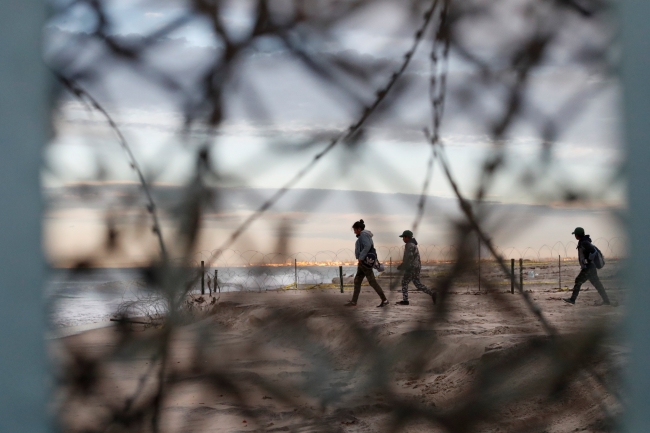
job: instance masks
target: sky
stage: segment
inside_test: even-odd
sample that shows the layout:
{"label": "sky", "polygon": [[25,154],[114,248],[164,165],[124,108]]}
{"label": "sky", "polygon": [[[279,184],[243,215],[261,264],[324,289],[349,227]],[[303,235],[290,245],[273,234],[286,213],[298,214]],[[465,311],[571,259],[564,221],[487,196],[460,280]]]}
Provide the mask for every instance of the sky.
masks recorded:
{"label": "sky", "polygon": [[[593,218],[600,212],[624,208],[624,186],[616,179],[624,156],[620,139],[618,82],[607,73],[574,60],[576,40],[597,47],[603,37],[594,29],[570,15],[543,68],[531,75],[521,120],[516,122],[507,137],[505,165],[485,198],[506,205],[559,207],[564,190],[586,190],[590,198],[579,206],[588,220],[610,239],[621,234],[612,218]],[[263,41],[242,60],[234,88],[225,95],[227,111],[218,135],[209,139],[211,163],[219,175],[219,187],[264,190],[280,188],[328,144],[324,138],[307,147],[300,144],[315,134],[327,135],[343,130],[361,114],[348,97],[315,77],[283,49],[271,41]],[[65,70],[93,70],[98,78],[87,83],[87,89],[112,113],[151,183],[163,186],[182,186],[193,178],[198,141],[182,136],[183,115],[176,98],[122,61],[106,62],[108,55],[98,42],[83,36],[97,24],[83,2],[67,13],[53,18],[46,29],[46,61],[59,65]],[[428,44],[424,43],[403,78],[408,88],[389,113],[371,119],[364,142],[355,148],[341,144],[295,186],[303,190],[367,191],[382,197],[396,193],[416,195],[421,193],[431,150],[421,130],[430,123]],[[115,137],[100,113],[89,111],[84,105],[65,95],[59,102],[53,122],[55,133],[44,154],[43,186],[52,191],[82,182],[128,183],[137,179]],[[496,148],[489,138],[490,127],[503,111],[504,86],[483,87],[473,68],[452,50],[450,57],[445,112],[440,133],[447,157],[463,194],[472,198],[481,181],[478,173]],[[404,8],[387,0],[343,22],[330,36],[309,46],[322,55],[340,55],[365,60],[389,76],[412,41],[412,28],[405,28]],[[147,63],[173,74],[188,91],[196,91],[196,82],[221,50],[206,19],[193,19],[166,37],[146,58]],[[108,13],[115,24],[109,31],[126,42],[137,41],[183,14],[184,2],[130,2],[118,0],[108,3]],[[500,3],[493,18],[465,29],[467,45],[477,54],[498,63],[499,52],[517,32],[525,31],[525,23],[516,15],[524,1],[514,0]],[[80,201],[75,210],[68,208],[46,221],[48,239],[65,239],[68,245],[52,249],[59,242],[46,241],[51,258],[78,249],[82,239],[101,239],[102,215]],[[335,218],[340,228],[331,227],[313,246],[307,233],[294,232],[295,248],[302,250],[334,249],[347,245],[347,220],[356,218],[353,212],[334,211],[308,212],[312,222]],[[558,222],[573,224],[577,210],[564,214],[546,214],[535,236],[519,234],[510,244],[542,244],[548,235],[559,237]],[[232,36],[244,36],[250,27],[250,1],[228,2],[223,19]],[[540,163],[545,148],[540,137],[543,120],[560,114],[567,123],[552,142],[548,169]],[[434,199],[449,199],[455,194],[437,164],[427,193]],[[580,91],[588,95],[578,109],[562,113],[565,102]],[[91,235],[76,236],[70,228],[89,220],[96,221]],[[232,227],[224,223],[209,236],[208,244],[216,245]],[[373,86],[356,85],[351,88],[363,99],[369,100]],[[446,228],[430,227],[430,242],[445,238]],[[269,235],[257,248],[273,248],[273,235]],[[532,187],[525,182],[532,173],[540,180]],[[264,223],[273,231],[276,215]],[[69,53],[74,52],[73,61],[61,64]],[[410,224],[410,216],[396,225]],[[248,208],[237,217],[244,218]]]}
{"label": "sky", "polygon": [[[283,197],[260,219],[251,225],[239,240],[228,247],[234,257],[249,250],[265,253],[281,252],[309,257],[321,252],[320,257],[330,257],[337,254],[344,259],[351,259],[355,238],[350,225],[363,217],[379,251],[394,249],[402,244],[398,236],[404,229],[412,229],[420,195],[325,189],[293,189]],[[97,183],[48,189],[50,208],[45,223],[45,242],[52,261],[60,266],[69,266],[88,257],[96,257],[102,265],[124,267],[140,265],[157,254],[156,240],[151,234],[149,217],[143,210],[140,190],[136,183]],[[624,253],[625,241],[617,227],[616,213],[611,209],[498,203],[492,202],[479,207],[486,216],[483,223],[491,238],[507,258],[575,257],[575,240],[571,234],[575,226],[584,226],[607,257],[619,256]],[[221,188],[204,211],[196,253],[200,259],[207,259],[214,250],[224,247],[224,241],[255,210],[277,191],[271,188],[245,188]],[[421,224],[415,233],[422,250],[436,259],[448,259],[449,246],[455,245],[454,223],[462,219],[456,199],[429,196]],[[162,210],[177,208],[186,195],[185,188],[176,186],[154,186],[154,198]],[[119,248],[108,256],[99,254],[106,240],[106,222],[109,218],[119,232]],[[174,249],[174,218],[169,212],[160,211],[163,233],[170,250]],[[278,232],[287,233],[286,246],[279,245]],[[487,256],[487,250],[483,248],[483,257]]]}

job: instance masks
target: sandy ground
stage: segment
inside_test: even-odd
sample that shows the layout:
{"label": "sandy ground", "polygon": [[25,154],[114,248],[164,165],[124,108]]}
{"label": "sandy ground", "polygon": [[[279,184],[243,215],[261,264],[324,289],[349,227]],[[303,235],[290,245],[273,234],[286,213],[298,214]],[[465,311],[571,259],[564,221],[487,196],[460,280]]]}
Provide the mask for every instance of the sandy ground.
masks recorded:
{"label": "sandy ground", "polygon": [[[484,264],[483,276],[494,284],[491,292],[478,292],[470,277],[450,293],[448,315],[435,323],[430,322],[436,312],[429,296],[412,290],[410,306],[393,305],[402,298],[399,291],[388,291],[388,275],[379,278],[391,301],[389,308],[376,308],[379,299],[372,289],[364,285],[357,308],[342,307],[352,294],[349,286],[344,294],[330,288],[276,292],[222,294],[207,310],[211,314],[195,323],[178,328],[172,336],[167,368],[170,384],[162,404],[161,426],[163,432],[272,431],[319,431],[325,425],[337,431],[354,432],[388,431],[395,419],[395,399],[448,414],[470,398],[479,366],[517,349],[528,337],[545,335],[539,321],[527,309],[520,294],[510,294],[510,284],[493,265]],[[142,376],[147,378],[134,406],[155,392],[153,371],[159,370],[159,362],[152,363],[148,342],[164,331],[134,326],[130,330],[135,343],[125,349],[120,344],[118,327],[99,329],[53,341],[52,353],[55,360],[69,359],[70,352],[106,362],[94,370],[93,379],[102,386],[85,393],[59,393],[60,418],[66,431],[128,431],[100,428],[114,409],[120,407],[138,389]],[[571,382],[565,396],[555,402],[526,397],[502,406],[494,413],[495,421],[474,426],[470,431],[516,431],[527,426],[538,432],[609,431],[602,407],[616,413],[618,400],[604,388],[588,383],[590,378]],[[526,263],[525,288],[542,310],[545,317],[563,335],[579,332],[593,324],[618,323],[624,312],[624,290],[617,284],[618,265],[610,265],[600,273],[610,295],[622,304],[618,307],[594,306],[599,294],[587,283],[575,307],[560,301],[570,293],[557,288],[557,264]],[[379,391],[367,383],[367,367],[377,360],[365,356],[377,348],[410,350],[399,345],[415,332],[429,332],[435,341],[420,374],[403,363],[391,364],[382,376],[370,380],[385,383]],[[401,432],[449,431],[442,425],[413,417],[400,426]],[[542,367],[532,362],[518,367],[521,380],[540,375]],[[273,327],[273,315],[279,312],[295,319],[288,329]],[[611,340],[607,346],[616,359],[622,358],[625,349]],[[431,269],[424,281],[431,284],[445,269]],[[577,266],[566,267],[566,280],[578,274]],[[609,368],[594,361],[594,367],[607,377]],[[233,393],[224,381],[233,380],[241,394]],[[355,338],[354,326],[358,326],[367,342]],[[274,386],[287,390],[286,398],[273,393]],[[212,376],[199,374],[206,371],[214,372]],[[538,275],[528,277],[531,270]]]}

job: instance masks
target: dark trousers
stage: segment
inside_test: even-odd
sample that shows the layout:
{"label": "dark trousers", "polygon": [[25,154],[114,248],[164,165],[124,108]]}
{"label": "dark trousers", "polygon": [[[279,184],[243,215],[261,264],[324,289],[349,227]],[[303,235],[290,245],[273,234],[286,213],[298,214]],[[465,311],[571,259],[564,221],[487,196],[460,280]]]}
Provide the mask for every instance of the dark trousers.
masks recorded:
{"label": "dark trousers", "polygon": [[360,293],[362,283],[364,278],[367,278],[369,284],[377,293],[380,297],[382,301],[386,299],[382,289],[377,282],[372,269],[359,265],[357,271],[354,281],[354,291],[353,295],[352,302],[357,303],[358,298]]}
{"label": "dark trousers", "polygon": [[402,279],[402,292],[404,301],[408,301],[408,286],[411,281],[414,283],[415,287],[423,292],[432,296],[434,295],[434,292],[421,283],[420,276],[421,268],[415,268],[405,273]]}
{"label": "dark trousers", "polygon": [[594,267],[588,267],[590,268],[582,269],[578,276],[576,277],[573,292],[571,298],[574,302],[576,300],[580,291],[581,285],[588,281],[595,287],[602,299],[604,303],[610,303],[610,302],[604,287],[599,279],[597,273],[597,269]]}

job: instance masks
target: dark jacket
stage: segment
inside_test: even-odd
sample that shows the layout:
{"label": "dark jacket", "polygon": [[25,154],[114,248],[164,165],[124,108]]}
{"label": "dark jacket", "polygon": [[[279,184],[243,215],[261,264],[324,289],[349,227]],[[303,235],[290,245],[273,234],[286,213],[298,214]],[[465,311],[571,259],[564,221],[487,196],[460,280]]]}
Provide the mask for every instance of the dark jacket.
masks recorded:
{"label": "dark jacket", "polygon": [[407,272],[412,270],[421,268],[421,261],[418,247],[417,246],[418,244],[415,238],[412,238],[409,242],[405,244],[404,255],[403,259],[402,264],[398,266],[398,270],[403,270]]}
{"label": "dark jacket", "polygon": [[595,264],[593,262],[593,258],[596,250],[592,243],[591,239],[589,235],[584,235],[578,242],[577,248],[578,252],[578,256],[581,269],[595,268]]}

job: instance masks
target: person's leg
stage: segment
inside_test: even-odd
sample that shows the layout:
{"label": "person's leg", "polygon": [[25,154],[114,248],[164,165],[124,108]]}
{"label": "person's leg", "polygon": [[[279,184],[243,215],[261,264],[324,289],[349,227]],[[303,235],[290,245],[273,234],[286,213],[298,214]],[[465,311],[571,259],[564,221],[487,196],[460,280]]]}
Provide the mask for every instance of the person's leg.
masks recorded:
{"label": "person's leg", "polygon": [[436,293],[431,289],[427,288],[420,280],[420,271],[418,268],[416,273],[415,271],[413,274],[412,280],[416,288],[427,294],[431,296],[432,296]]}
{"label": "person's leg", "polygon": [[418,289],[432,297],[433,304],[435,305],[437,302],[437,295],[436,291],[427,287],[422,283],[421,282],[419,276],[419,271],[418,269],[418,273],[413,276],[413,282],[414,284]]}
{"label": "person's leg", "polygon": [[362,267],[358,266],[357,272],[355,276],[354,283],[354,290],[353,295],[352,302],[356,304],[358,300],[361,288],[361,285],[363,280],[365,276],[365,272],[364,272]]}
{"label": "person's leg", "polygon": [[571,301],[575,302],[577,298],[580,291],[581,285],[585,283],[588,279],[588,269],[582,269],[581,271],[576,278],[572,295],[570,299]]}
{"label": "person's leg", "polygon": [[386,301],[386,298],[384,294],[382,289],[376,280],[375,275],[374,277],[373,269],[371,268],[360,267],[365,273],[365,275],[370,285],[376,292],[380,297],[382,301]]}
{"label": "person's leg", "polygon": [[408,286],[411,281],[412,277],[412,273],[405,273],[402,278],[402,283],[401,281],[402,287],[403,301],[408,302]]}
{"label": "person's leg", "polygon": [[604,304],[610,304],[610,301],[604,287],[601,282],[599,278],[597,273],[597,269],[589,269],[588,276],[589,281],[592,283],[598,292],[602,299]]}

